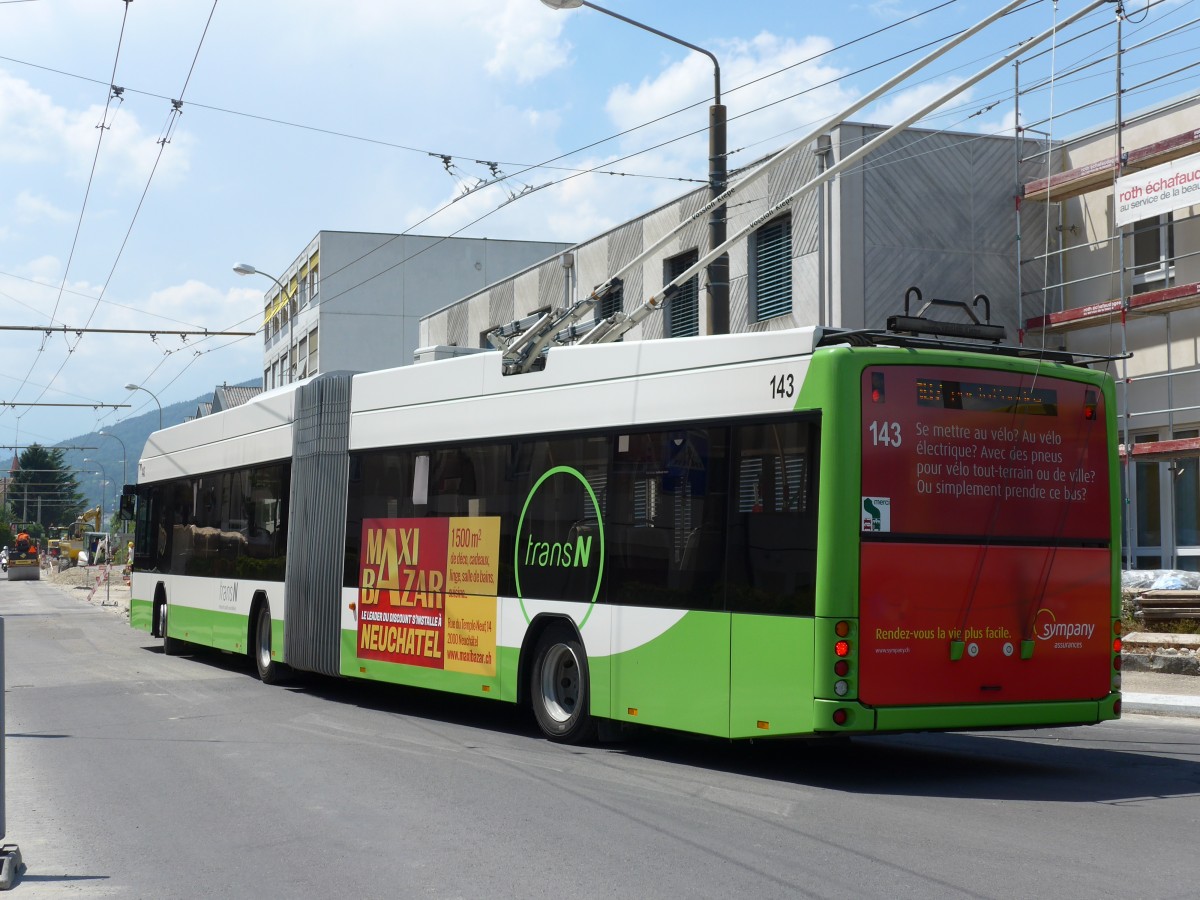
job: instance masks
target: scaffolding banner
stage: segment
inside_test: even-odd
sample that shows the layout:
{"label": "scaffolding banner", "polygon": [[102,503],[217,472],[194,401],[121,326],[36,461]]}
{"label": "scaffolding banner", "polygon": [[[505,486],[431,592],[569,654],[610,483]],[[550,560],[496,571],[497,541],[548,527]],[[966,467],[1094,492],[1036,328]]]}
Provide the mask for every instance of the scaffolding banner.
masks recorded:
{"label": "scaffolding banner", "polygon": [[1115,188],[1115,220],[1118,227],[1131,224],[1144,219],[1161,216],[1176,210],[1200,203],[1200,154],[1194,154],[1187,157],[1160,165],[1150,169],[1131,173],[1118,179]]}

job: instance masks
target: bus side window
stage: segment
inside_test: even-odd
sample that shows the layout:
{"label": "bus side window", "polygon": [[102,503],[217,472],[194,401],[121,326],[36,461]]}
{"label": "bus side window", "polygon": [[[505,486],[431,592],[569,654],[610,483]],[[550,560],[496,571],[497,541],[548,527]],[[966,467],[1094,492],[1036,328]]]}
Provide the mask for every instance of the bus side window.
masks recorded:
{"label": "bus side window", "polygon": [[778,423],[738,427],[735,439],[735,501],[730,512],[728,566],[729,589],[728,606],[731,611],[792,615],[812,615],[814,611],[817,530],[816,525],[815,476],[818,427],[816,421],[792,420]]}
{"label": "bus side window", "polygon": [[474,462],[463,449],[437,451],[432,461],[433,469],[430,487],[430,512],[436,516],[468,516],[471,499],[477,499],[477,488]]}
{"label": "bus side window", "polygon": [[134,554],[134,566],[137,571],[158,571],[160,554],[159,543],[162,507],[162,491],[157,485],[152,487],[138,487],[135,533],[138,542]]}
{"label": "bus side window", "polygon": [[614,603],[671,608],[721,609],[722,602],[722,551],[726,501],[728,428],[719,426],[616,435],[609,487],[608,554],[610,597]]}

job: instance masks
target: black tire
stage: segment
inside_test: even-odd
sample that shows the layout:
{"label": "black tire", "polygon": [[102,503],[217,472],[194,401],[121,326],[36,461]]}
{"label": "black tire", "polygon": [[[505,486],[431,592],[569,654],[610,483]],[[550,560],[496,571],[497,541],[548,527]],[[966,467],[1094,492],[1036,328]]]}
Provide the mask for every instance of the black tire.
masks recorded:
{"label": "black tire", "polygon": [[168,633],[168,607],[165,601],[156,606],[159,618],[158,628],[163,640],[163,651],[165,655],[171,656],[182,655],[185,651],[184,642],[179,639],[170,637]]}
{"label": "black tire", "polygon": [[272,645],[271,640],[272,622],[269,604],[264,602],[259,607],[250,648],[260,680],[266,684],[277,684],[283,681],[287,671],[284,665],[274,660],[271,651]]}
{"label": "black tire", "polygon": [[538,726],[550,740],[561,743],[578,744],[593,741],[597,733],[596,721],[590,716],[590,680],[586,654],[579,640],[571,630],[563,626],[551,626],[541,637],[536,647],[530,682],[530,699]]}

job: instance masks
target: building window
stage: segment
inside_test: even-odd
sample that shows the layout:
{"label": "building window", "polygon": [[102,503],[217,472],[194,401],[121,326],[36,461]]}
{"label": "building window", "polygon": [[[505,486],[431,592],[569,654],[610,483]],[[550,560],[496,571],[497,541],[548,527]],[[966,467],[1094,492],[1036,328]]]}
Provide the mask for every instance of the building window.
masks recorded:
{"label": "building window", "polygon": [[307,364],[308,372],[311,375],[319,373],[318,346],[318,329],[314,327],[309,333],[308,338],[308,360]]}
{"label": "building window", "polygon": [[[1197,517],[1200,512],[1200,459],[1193,456],[1173,459],[1170,464],[1174,509],[1175,544],[1178,555],[1180,548],[1200,549],[1200,522]],[[1200,556],[1187,554],[1179,557],[1177,566],[1195,571],[1200,563]],[[1200,437],[1200,429],[1174,431],[1174,439],[1192,439]]]}
{"label": "building window", "polygon": [[610,293],[603,298],[597,308],[596,319],[601,320],[610,318],[618,313],[623,311],[623,283],[613,289]]}
{"label": "building window", "polygon": [[792,221],[789,215],[774,220],[758,229],[753,235],[750,242],[750,260],[752,295],[754,299],[755,319],[760,321],[788,314],[792,309],[791,239]]}
{"label": "building window", "polygon": [[[699,335],[698,273],[681,285],[666,305],[667,325],[667,336],[673,338]],[[665,264],[665,283],[669,283],[698,261],[698,250],[692,250],[667,260]]]}
{"label": "building window", "polygon": [[[1137,492],[1134,501],[1136,512],[1136,527],[1135,540],[1139,550],[1138,569],[1158,569],[1162,563],[1163,529],[1162,475],[1159,462],[1135,462],[1134,467],[1134,480]],[[1158,433],[1148,434],[1134,434],[1134,444],[1151,443],[1158,439]]]}
{"label": "building window", "polygon": [[1138,221],[1135,225],[1133,235],[1133,293],[1138,294],[1169,287],[1174,284],[1174,232],[1172,214],[1167,214]]}
{"label": "building window", "polygon": [[315,302],[318,295],[318,284],[319,278],[318,265],[314,260],[310,265],[308,276],[308,294],[311,302]]}

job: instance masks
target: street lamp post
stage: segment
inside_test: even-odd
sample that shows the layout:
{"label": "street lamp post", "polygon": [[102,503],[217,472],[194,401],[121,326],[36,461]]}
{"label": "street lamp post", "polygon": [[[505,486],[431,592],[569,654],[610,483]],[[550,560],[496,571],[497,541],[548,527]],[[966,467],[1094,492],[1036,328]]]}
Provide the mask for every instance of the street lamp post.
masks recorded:
{"label": "street lamp post", "polygon": [[131,391],[143,391],[151,395],[158,407],[159,417],[159,430],[161,430],[163,426],[162,417],[162,408],[160,402],[155,393],[148,389],[139,385],[133,383],[125,385],[125,389]]}
{"label": "street lamp post", "polygon": [[[714,54],[700,47],[586,0],[540,0],[545,5],[554,10],[573,9],[585,6],[681,45],[707,56],[714,65],[714,94],[709,113],[709,171],[710,194],[714,199],[726,190],[727,182],[726,107],[721,103],[720,74],[719,64]],[[707,266],[709,297],[707,314],[708,334],[724,334],[729,332],[729,295],[728,254],[722,254]],[[709,221],[710,250],[724,243],[727,235],[725,204],[711,210]]]}
{"label": "street lamp post", "polygon": [[[279,286],[281,295],[286,303],[290,303],[285,286],[281,281],[268,273],[258,269],[252,265],[245,263],[237,263],[233,268],[234,272],[240,275],[250,275],[257,274],[269,278]],[[288,362],[288,377],[289,383],[295,380],[295,365],[292,353],[296,326],[295,317],[289,309]],[[264,382],[264,390],[267,386]]]}
{"label": "street lamp post", "polygon": [[106,430],[102,430],[97,433],[102,436],[118,440],[122,447],[122,474],[123,472],[122,487],[127,483],[127,455],[126,448],[121,438]]}
{"label": "street lamp post", "polygon": [[95,465],[100,469],[99,473],[93,474],[101,474],[102,478],[101,484],[102,492],[101,502],[102,520],[103,525],[103,515],[106,510],[106,493],[105,488],[108,482],[106,471],[101,463],[95,460],[86,458],[82,461],[88,464]]}

